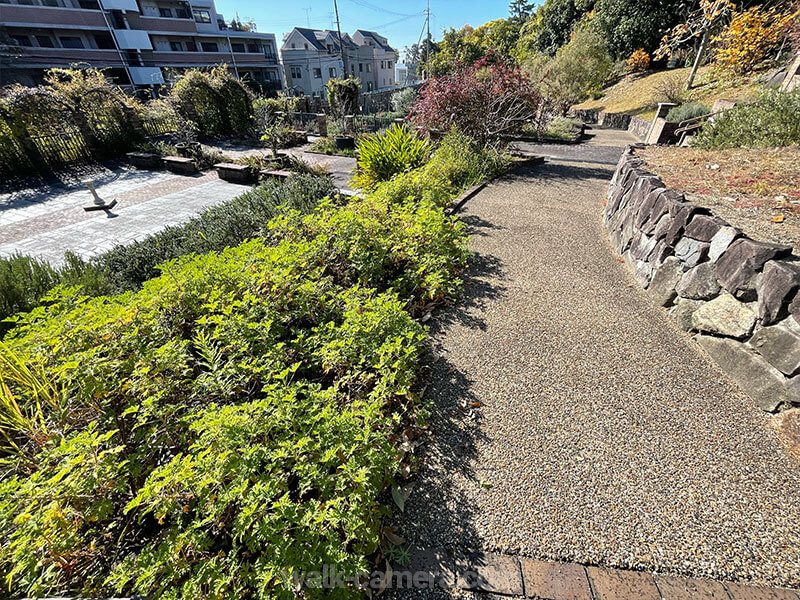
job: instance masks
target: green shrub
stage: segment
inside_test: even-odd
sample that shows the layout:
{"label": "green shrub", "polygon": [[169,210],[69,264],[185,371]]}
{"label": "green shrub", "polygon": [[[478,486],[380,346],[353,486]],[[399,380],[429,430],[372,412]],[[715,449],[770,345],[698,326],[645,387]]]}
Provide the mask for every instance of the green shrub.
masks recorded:
{"label": "green shrub", "polygon": [[390,100],[393,111],[401,118],[403,118],[410,113],[416,99],[417,91],[414,87],[408,87],[393,93]]}
{"label": "green shrub", "polygon": [[694,145],[701,148],[712,149],[747,147],[753,148],[787,146],[800,143],[800,88],[791,92],[783,92],[775,90],[765,91],[754,103],[739,105],[716,116],[713,122],[705,125],[695,140]]}
{"label": "green shrub", "polygon": [[321,137],[316,139],[310,146],[309,150],[313,152],[317,152],[329,155],[337,155],[351,157],[355,157],[357,152],[353,149],[340,149],[336,147],[334,138],[330,136],[326,137]]}
{"label": "green shrub", "polygon": [[390,203],[401,203],[410,199],[431,202],[441,207],[445,206],[464,190],[506,170],[508,166],[508,158],[491,148],[483,147],[467,136],[454,129],[446,135],[434,152],[431,158],[423,167],[401,176],[397,176],[386,182],[379,183],[372,195],[381,198]]}
{"label": "green shrub", "polygon": [[567,140],[572,140],[581,131],[582,121],[579,119],[557,116],[549,122],[545,131],[545,137]]}
{"label": "green shrub", "polygon": [[76,285],[82,286],[88,294],[97,295],[108,293],[112,288],[100,270],[86,263],[72,252],[66,252],[64,265],[53,268],[49,263],[33,257],[17,254],[7,257],[0,258],[0,338],[10,327],[11,323],[4,323],[3,319],[22,312],[27,312],[39,305],[42,298],[54,287],[59,284],[71,286]]}
{"label": "green shrub", "polygon": [[312,210],[321,199],[336,194],[336,189],[328,178],[309,175],[295,175],[283,184],[273,181],[263,183],[231,201],[210,208],[183,225],[169,227],[140,241],[117,247],[95,259],[93,263],[104,271],[117,290],[136,289],[145,281],[159,275],[157,265],[167,260],[191,253],[201,253],[225,248],[240,243],[246,239],[263,235],[268,222],[283,209],[296,209],[302,212]]}
{"label": "green shrub", "polygon": [[680,122],[709,114],[711,111],[709,107],[702,104],[691,102],[687,102],[669,110],[666,116],[666,120],[669,122],[681,123]]}
{"label": "green shrub", "polygon": [[[419,416],[414,386],[427,335],[411,317],[454,295],[468,254],[462,223],[446,216],[427,194],[428,183],[450,197],[501,160],[488,150],[471,159],[460,135],[451,133],[426,166],[379,185],[377,192],[340,207],[327,199],[305,216],[301,205],[282,212],[270,222],[268,238],[250,240],[237,247],[168,261],[139,291],[90,299],[64,287],[52,295],[50,306],[36,308],[9,336],[0,358],[30,366],[32,387],[10,379],[8,390],[23,407],[42,406],[40,417],[13,420],[0,402],[0,451],[11,466],[0,484],[0,565],[8,593],[14,596],[139,594],[170,599],[296,598],[299,594],[283,575],[318,570],[325,563],[348,575],[367,569],[380,541],[384,491],[401,466],[400,436]],[[362,590],[302,589],[304,598],[362,598]],[[414,177],[417,194],[398,199],[381,187]]]}
{"label": "green shrub", "polygon": [[421,166],[428,156],[430,151],[428,142],[420,138],[404,124],[395,124],[381,132],[361,138],[358,143],[358,159],[356,172],[352,180],[353,184],[365,190],[373,189],[377,183],[388,180],[393,176]]}

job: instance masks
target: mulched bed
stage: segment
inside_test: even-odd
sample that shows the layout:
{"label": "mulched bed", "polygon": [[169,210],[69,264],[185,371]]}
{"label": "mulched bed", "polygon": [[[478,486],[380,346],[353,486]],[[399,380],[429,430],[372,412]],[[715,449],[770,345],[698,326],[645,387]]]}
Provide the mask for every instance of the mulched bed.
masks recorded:
{"label": "mulched bed", "polygon": [[659,175],[668,187],[685,192],[688,201],[706,207],[754,239],[793,245],[796,254],[800,254],[800,147],[753,149],[707,150],[658,146],[652,146],[636,152],[647,161],[648,169]]}

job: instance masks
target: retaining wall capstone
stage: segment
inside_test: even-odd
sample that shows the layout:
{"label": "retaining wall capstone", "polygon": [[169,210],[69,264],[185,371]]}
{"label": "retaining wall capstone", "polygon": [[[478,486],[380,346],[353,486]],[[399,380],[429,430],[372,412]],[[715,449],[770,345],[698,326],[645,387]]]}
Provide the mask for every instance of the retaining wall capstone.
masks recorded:
{"label": "retaining wall capstone", "polygon": [[681,192],[667,188],[659,177],[647,171],[645,161],[635,153],[642,145],[627,147],[620,159],[610,185],[603,217],[613,247],[624,259],[653,300],[665,308],[683,330],[694,332],[698,343],[740,386],[762,409],[772,412],[800,405],[800,258],[792,254],[792,247],[753,240],[705,208],[689,204]]}

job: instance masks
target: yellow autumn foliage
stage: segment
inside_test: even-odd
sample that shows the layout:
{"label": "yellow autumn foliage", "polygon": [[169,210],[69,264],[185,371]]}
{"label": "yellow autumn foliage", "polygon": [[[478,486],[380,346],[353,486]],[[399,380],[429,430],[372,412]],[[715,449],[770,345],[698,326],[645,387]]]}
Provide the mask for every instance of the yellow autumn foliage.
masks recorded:
{"label": "yellow autumn foliage", "polygon": [[758,5],[742,12],[734,12],[730,23],[721,33],[713,38],[716,47],[715,64],[722,70],[742,74],[749,72],[767,57],[768,53],[780,43],[797,17],[798,13],[780,12],[774,8],[764,9]]}

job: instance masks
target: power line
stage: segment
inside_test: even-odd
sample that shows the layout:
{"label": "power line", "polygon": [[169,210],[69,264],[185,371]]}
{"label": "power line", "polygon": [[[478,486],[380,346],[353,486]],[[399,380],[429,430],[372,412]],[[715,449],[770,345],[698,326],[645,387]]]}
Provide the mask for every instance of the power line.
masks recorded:
{"label": "power line", "polygon": [[401,13],[389,10],[379,6],[372,4],[366,0],[350,0],[350,2],[363,7],[368,8],[374,11],[397,16],[403,17],[407,17],[418,16],[416,15],[410,15],[406,13]]}

